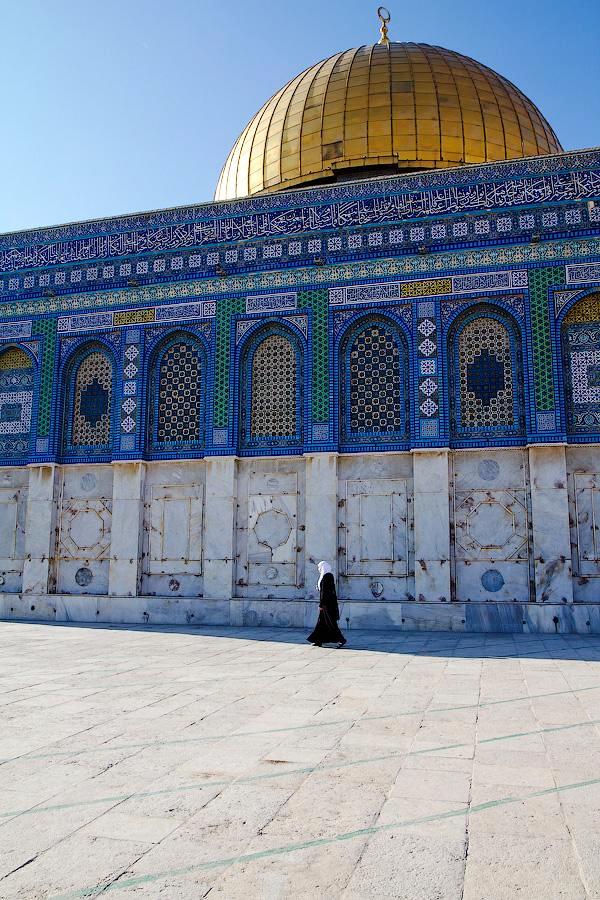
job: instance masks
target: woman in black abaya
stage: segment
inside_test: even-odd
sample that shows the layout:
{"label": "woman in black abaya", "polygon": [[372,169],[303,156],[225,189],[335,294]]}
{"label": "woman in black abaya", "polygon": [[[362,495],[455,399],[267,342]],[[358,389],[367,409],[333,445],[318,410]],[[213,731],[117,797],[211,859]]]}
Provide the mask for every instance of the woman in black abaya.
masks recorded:
{"label": "woman in black abaya", "polygon": [[331,566],[325,561],[318,562],[319,580],[317,586],[320,592],[319,616],[315,628],[307,640],[316,646],[322,646],[323,643],[334,642],[338,644],[338,649],[346,645],[346,640],[339,628],[338,623],[340,616],[334,578]]}

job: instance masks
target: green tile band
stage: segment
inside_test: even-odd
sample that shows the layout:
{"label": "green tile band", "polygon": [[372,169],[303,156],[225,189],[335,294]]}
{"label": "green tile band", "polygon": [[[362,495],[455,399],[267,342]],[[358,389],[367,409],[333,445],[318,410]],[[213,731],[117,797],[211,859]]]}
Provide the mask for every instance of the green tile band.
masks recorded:
{"label": "green tile band", "polygon": [[312,416],[313,422],[326,422],[329,418],[329,375],[328,366],[329,348],[328,325],[328,292],[325,288],[312,291],[303,291],[299,293],[298,302],[299,308],[312,311]]}
{"label": "green tile band", "polygon": [[549,286],[564,283],[565,279],[564,267],[551,267],[530,270],[528,276],[531,322],[535,395],[536,410],[541,411],[552,410],[556,406],[554,369],[551,342],[549,298]]}
{"label": "green tile band", "polygon": [[229,382],[230,370],[231,324],[233,315],[243,313],[245,308],[245,302],[243,298],[221,300],[216,306],[216,339],[215,362],[214,409],[214,426],[224,428],[228,426],[233,417],[230,413]]}
{"label": "green tile band", "polygon": [[39,405],[37,433],[38,437],[48,437],[50,428],[54,365],[56,344],[57,319],[42,319],[34,322],[33,329],[33,336],[44,337],[41,365],[39,395]]}

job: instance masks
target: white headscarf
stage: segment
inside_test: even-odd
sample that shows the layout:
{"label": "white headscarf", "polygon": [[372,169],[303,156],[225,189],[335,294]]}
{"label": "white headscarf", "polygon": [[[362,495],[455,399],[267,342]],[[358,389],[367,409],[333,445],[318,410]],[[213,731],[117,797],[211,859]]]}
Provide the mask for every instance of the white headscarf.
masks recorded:
{"label": "white headscarf", "polygon": [[317,589],[320,589],[322,579],[325,574],[329,573],[334,574],[331,566],[328,562],[324,561],[320,561],[317,566],[319,574],[319,579],[317,585]]}

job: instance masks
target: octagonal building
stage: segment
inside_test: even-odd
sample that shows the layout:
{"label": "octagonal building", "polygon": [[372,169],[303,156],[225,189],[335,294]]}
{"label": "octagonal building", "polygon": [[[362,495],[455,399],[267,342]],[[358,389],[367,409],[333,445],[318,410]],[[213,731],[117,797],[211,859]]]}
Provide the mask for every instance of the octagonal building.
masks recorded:
{"label": "octagonal building", "polygon": [[264,104],[239,135],[224,164],[212,203],[0,235],[0,617],[85,622],[308,626],[317,617],[316,562],[328,559],[336,573],[343,627],[600,633],[600,505],[600,150],[565,152],[541,111],[513,84],[481,63],[442,47],[389,41],[385,22],[380,43],[335,54],[292,78]]}

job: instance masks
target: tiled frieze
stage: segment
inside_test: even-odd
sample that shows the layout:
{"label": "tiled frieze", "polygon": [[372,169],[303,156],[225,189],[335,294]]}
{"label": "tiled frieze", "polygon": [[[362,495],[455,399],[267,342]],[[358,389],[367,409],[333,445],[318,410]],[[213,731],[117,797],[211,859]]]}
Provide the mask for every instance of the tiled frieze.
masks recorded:
{"label": "tiled frieze", "polygon": [[573,284],[600,281],[600,262],[580,265],[566,265],[566,284]]}
{"label": "tiled frieze", "polygon": [[527,272],[523,270],[500,272],[488,272],[479,274],[452,276],[444,278],[428,279],[418,281],[392,282],[377,284],[335,288],[329,290],[330,304],[335,305],[383,301],[413,297],[417,298],[435,295],[476,293],[514,288],[522,288],[527,286]]}
{"label": "tiled frieze", "polygon": [[[546,265],[574,258],[600,257],[600,239],[591,238],[512,245],[507,247],[432,253],[401,258],[393,257],[332,265],[309,266],[243,275],[182,281],[174,283],[91,293],[84,292],[67,296],[14,301],[1,308],[4,319],[21,318],[33,315],[62,313],[73,314],[73,310],[82,311],[94,309],[98,312],[112,307],[128,309],[151,306],[169,301],[176,307],[176,300],[190,302],[190,298],[212,297],[210,302],[220,304],[218,298],[244,293],[328,287],[339,284],[402,278],[409,282],[414,275],[419,283],[430,280],[439,281],[436,292],[440,293],[453,272],[465,270],[464,274],[480,276],[479,286],[470,281],[457,281],[458,291],[469,292],[469,283],[474,291],[495,289],[482,278],[494,275],[494,282],[502,289],[506,287],[506,279],[500,279],[499,266],[509,266],[515,277],[518,271],[514,266],[521,267],[521,279],[525,278],[524,267]],[[412,296],[419,296],[419,286],[404,288]],[[157,321],[162,314],[155,309],[154,316]],[[428,293],[434,292],[433,286],[427,286]]]}
{"label": "tiled frieze", "polygon": [[[421,190],[433,193],[433,208],[428,211],[429,216],[449,211],[454,187],[487,186],[486,197],[490,209],[502,206],[504,197],[519,199],[518,179],[533,179],[539,193],[539,181],[568,173],[584,177],[600,168],[600,151],[586,150],[549,157],[517,159],[478,166],[392,176],[360,183],[339,184],[295,191],[293,196],[295,204],[312,206],[325,203],[351,201]],[[101,220],[63,225],[0,236],[0,249],[7,250],[43,243],[72,241],[78,239],[89,241],[93,236],[115,234],[165,226],[177,226],[196,219],[216,219],[237,214],[247,215],[285,210],[289,205],[289,193],[276,193],[247,199],[162,210]],[[570,195],[565,199],[573,199],[574,186],[569,182]],[[525,204],[535,196],[527,189]],[[587,186],[590,193],[594,182],[593,177]],[[279,234],[284,230],[280,223]],[[242,237],[250,237],[245,231]],[[539,202],[548,202],[541,197]]]}
{"label": "tiled frieze", "polygon": [[[94,223],[81,223],[79,233],[86,228],[93,233],[82,238],[71,234],[67,240],[33,243],[19,247],[19,235],[11,236],[13,246],[0,250],[0,273],[45,266],[129,256],[141,253],[167,251],[232,241],[297,234],[341,228],[362,227],[436,216],[539,204],[549,204],[597,198],[600,193],[600,170],[591,169],[477,183],[475,172],[471,184],[454,184],[443,189],[413,190],[410,178],[389,180],[384,194],[373,197],[354,197],[340,201],[335,192],[313,192],[307,205],[296,205],[263,212],[254,211],[255,202],[232,204],[231,213],[249,206],[248,212],[219,216],[225,205],[196,208],[192,221],[148,226],[123,233],[93,234]],[[411,226],[420,230],[413,235],[416,241],[425,239],[424,226]],[[519,227],[536,226],[532,213],[523,213],[532,218],[524,220]],[[267,256],[276,258],[278,244],[272,244]],[[98,277],[99,265],[91,265],[91,278]],[[132,263],[119,263],[131,269],[120,274],[133,276]],[[289,194],[279,198],[279,205],[290,203]],[[384,181],[370,189],[383,188]],[[553,220],[547,219],[548,224],[555,228]]]}
{"label": "tiled frieze", "polygon": [[32,332],[32,322],[30,319],[29,321],[0,324],[0,341],[17,340],[25,339],[31,336]]}
{"label": "tiled frieze", "polygon": [[222,277],[263,270],[345,261],[392,253],[401,256],[426,251],[491,246],[504,242],[556,238],[566,231],[572,236],[597,233],[600,225],[600,205],[588,208],[587,204],[580,204],[581,209],[560,207],[552,214],[536,208],[528,214],[498,214],[472,215],[457,221],[446,217],[442,220],[404,227],[380,225],[370,229],[342,229],[324,239],[300,236],[275,244],[262,241],[250,246],[245,241],[236,245],[223,244],[201,252],[197,249],[160,255],[154,254],[116,264],[98,266],[56,265],[21,274],[14,270],[5,276],[0,271],[0,295],[10,300],[38,296],[52,296],[86,290],[134,287],[189,278],[209,278],[219,272]]}

